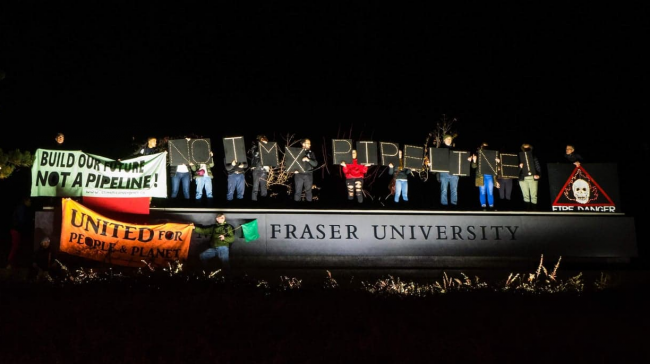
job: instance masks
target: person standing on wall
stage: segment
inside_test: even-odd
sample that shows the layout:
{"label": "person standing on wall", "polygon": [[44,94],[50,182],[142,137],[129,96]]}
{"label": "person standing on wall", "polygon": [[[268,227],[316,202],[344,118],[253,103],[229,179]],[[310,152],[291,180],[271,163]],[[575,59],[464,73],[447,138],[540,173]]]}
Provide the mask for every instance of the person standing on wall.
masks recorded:
{"label": "person standing on wall", "polygon": [[[185,202],[190,200],[191,167],[191,164],[188,160],[186,163],[182,163],[177,165],[169,165],[169,173],[171,177],[171,182],[172,186],[171,197],[172,202],[174,202],[178,195],[180,189],[182,184],[182,191]],[[188,141],[192,138],[184,138]]]}
{"label": "person standing on wall", "polygon": [[394,202],[397,204],[400,200],[400,196],[404,202],[408,202],[408,175],[411,174],[411,169],[404,167],[403,154],[402,150],[398,150],[399,162],[399,166],[395,167],[392,163],[389,163],[389,175],[393,175],[394,189]]}
{"label": "person standing on wall", "polygon": [[[143,147],[138,149],[135,153],[128,157],[129,158],[137,157],[147,155],[152,155],[158,153],[159,151],[157,147],[157,137],[147,137],[147,143]],[[149,199],[150,207],[156,207],[153,204],[153,199],[151,196]],[[122,159],[118,159],[118,161],[122,162]]]}
{"label": "person standing on wall", "polygon": [[564,158],[569,162],[573,164],[577,167],[579,167],[583,161],[583,160],[582,156],[575,151],[575,146],[572,144],[567,144],[565,149],[565,153]]}
{"label": "person standing on wall", "polygon": [[[493,161],[486,161],[484,156],[483,151],[487,149],[488,145],[485,141],[477,150],[477,154],[473,154],[471,157],[471,168],[476,171],[475,184],[479,189],[479,200],[483,211],[487,211],[489,207],[489,211],[496,211],[494,203],[494,187],[500,188],[500,184],[496,179],[496,173],[498,172],[500,160],[498,157]],[[479,163],[488,165],[479,167]]]}
{"label": "person standing on wall", "polygon": [[53,148],[53,149],[60,150],[65,150],[67,149],[67,145],[65,143],[65,135],[62,133],[60,132],[56,134],[54,139],[55,141]]}
{"label": "person standing on wall", "polygon": [[541,177],[541,165],[537,157],[533,153],[533,146],[528,143],[521,144],[520,161],[519,185],[522,191],[524,204],[527,211],[537,211],[538,201],[538,190],[539,180]]}
{"label": "person standing on wall", "polygon": [[210,156],[209,163],[193,164],[190,166],[193,173],[193,178],[196,184],[195,201],[198,204],[202,202],[203,192],[205,191],[208,206],[213,206],[213,188],[212,179],[213,181],[212,167],[214,167],[213,152],[210,150]]}
{"label": "person standing on wall", "polygon": [[227,190],[226,201],[233,201],[235,198],[239,200],[243,200],[245,191],[245,173],[247,169],[248,165],[247,161],[239,162],[235,160],[231,161],[226,161],[224,157],[224,162],[227,175]]}
{"label": "person standing on wall", "polygon": [[[446,172],[439,172],[438,175],[440,183],[440,202],[443,208],[451,207],[453,209],[457,209],[458,199],[458,192],[459,176]],[[443,142],[439,148],[447,148],[450,153],[454,150],[455,147],[453,143],[453,136],[449,134],[445,134],[443,137]]]}
{"label": "person standing on wall", "polygon": [[364,193],[363,189],[365,176],[368,170],[368,166],[364,164],[358,164],[357,155],[357,151],[352,149],[352,163],[348,164],[343,161],[340,164],[343,172],[346,178],[347,196],[349,201],[352,201],[356,195],[357,203],[363,203],[364,197]]}
{"label": "person standing on wall", "polygon": [[267,144],[269,139],[264,135],[257,135],[256,140],[248,153],[250,160],[250,164],[252,172],[252,188],[251,201],[258,201],[258,195],[261,197],[266,197],[268,192],[267,189],[267,183],[270,167],[262,165],[261,156],[259,145],[260,143]]}
{"label": "person standing on wall", "polygon": [[497,180],[499,186],[498,190],[499,194],[499,205],[501,210],[504,211],[511,210],[512,208],[511,199],[513,187],[513,178],[504,176],[501,173],[502,170],[500,170],[500,174],[498,175]]}
{"label": "person standing on wall", "polygon": [[312,202],[313,196],[312,192],[313,186],[313,171],[318,165],[315,154],[311,149],[311,140],[306,138],[302,140],[303,157],[301,159],[304,172],[296,171],[294,173],[294,201],[299,203],[302,199],[302,195],[304,191],[306,202]]}

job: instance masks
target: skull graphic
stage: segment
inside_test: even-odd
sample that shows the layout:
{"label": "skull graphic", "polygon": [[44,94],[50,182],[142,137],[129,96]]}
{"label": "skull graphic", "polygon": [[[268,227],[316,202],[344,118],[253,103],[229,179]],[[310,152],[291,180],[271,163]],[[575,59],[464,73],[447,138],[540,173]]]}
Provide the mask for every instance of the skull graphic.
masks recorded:
{"label": "skull graphic", "polygon": [[573,183],[572,188],[573,194],[577,202],[582,204],[586,204],[589,202],[590,186],[586,180],[582,179],[576,179]]}

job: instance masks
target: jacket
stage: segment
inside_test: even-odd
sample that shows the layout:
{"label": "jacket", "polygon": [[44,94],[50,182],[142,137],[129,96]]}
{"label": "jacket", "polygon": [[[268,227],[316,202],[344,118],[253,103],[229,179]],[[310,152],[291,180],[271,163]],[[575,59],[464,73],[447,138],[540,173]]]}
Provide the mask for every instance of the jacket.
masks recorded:
{"label": "jacket", "polygon": [[261,162],[261,158],[258,144],[256,143],[249,149],[248,154],[251,168],[253,168],[262,167]]}
{"label": "jacket", "polygon": [[[300,158],[300,163],[304,170],[304,172],[299,172],[301,173],[308,174],[312,174],[314,169],[318,166],[318,163],[315,156],[314,152],[312,150],[306,149],[308,150],[304,150],[304,156]],[[309,161],[305,162],[301,161],[303,157],[308,157]]]}
{"label": "jacket", "polygon": [[411,170],[408,168],[390,167],[389,168],[389,173],[391,176],[392,174],[394,179],[399,180],[408,180],[408,175],[411,174]]}
{"label": "jacket", "polygon": [[[537,157],[533,155],[533,160],[532,162],[534,166],[535,170],[535,175],[539,175],[541,178],[541,165]],[[518,181],[523,181],[525,177],[527,177],[528,176],[524,175],[524,169],[520,168]]]}
{"label": "jacket", "polygon": [[[212,170],[211,170],[214,165],[214,163],[212,159],[211,159],[209,164],[206,164],[206,168],[205,168],[207,176],[211,178],[213,178]],[[198,177],[202,177],[197,173],[200,168],[201,164],[194,164],[191,166],[191,170],[193,174],[193,178],[195,179]]]}
{"label": "jacket", "polygon": [[[248,162],[240,162],[233,166],[232,161],[228,162],[227,162],[224,157],[224,163],[226,171],[228,175],[235,174],[241,174],[246,172],[248,168]],[[240,167],[240,164],[243,164],[243,167]]]}
{"label": "jacket", "polygon": [[583,159],[580,154],[574,152],[570,154],[565,154],[564,157],[568,162],[573,163],[578,162],[583,163]]}
{"label": "jacket", "polygon": [[[491,174],[496,182],[497,177],[496,174],[492,173],[479,173],[478,168],[478,162],[471,162],[471,168],[475,170],[475,187],[479,187],[484,185],[484,175]],[[482,157],[481,149],[480,148],[477,152],[477,160]],[[500,165],[495,162],[497,171],[500,170]]]}
{"label": "jacket", "polygon": [[368,168],[366,165],[358,164],[357,159],[353,159],[351,164],[346,163],[342,170],[345,175],[346,179],[363,178],[367,172]]}
{"label": "jacket", "polygon": [[[195,227],[194,232],[203,235],[210,236],[210,241],[209,243],[210,247],[214,248],[222,246],[228,246],[233,243],[235,239],[234,232],[234,228],[229,223],[225,222],[222,224],[215,224],[208,226],[203,227],[197,226]],[[220,235],[224,235],[224,240],[222,241],[219,237]]]}

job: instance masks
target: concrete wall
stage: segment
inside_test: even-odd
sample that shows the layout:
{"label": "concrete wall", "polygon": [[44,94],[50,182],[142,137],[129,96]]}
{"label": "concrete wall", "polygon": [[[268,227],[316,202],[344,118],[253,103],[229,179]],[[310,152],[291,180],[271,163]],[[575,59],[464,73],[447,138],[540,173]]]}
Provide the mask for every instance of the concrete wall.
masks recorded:
{"label": "concrete wall", "polygon": [[[587,213],[527,213],[399,211],[277,210],[152,209],[149,216],[149,224],[168,222],[203,224],[212,224],[218,211],[227,213],[227,221],[235,227],[257,219],[260,238],[246,243],[239,228],[237,232],[237,240],[231,247],[231,258],[234,264],[254,266],[280,266],[305,267],[334,266],[358,268],[371,267],[456,267],[506,265],[518,260],[539,260],[542,254],[550,260],[565,259],[604,261],[625,261],[638,256],[634,218],[619,214]],[[56,245],[60,223],[52,210],[37,212],[35,242],[46,234],[51,236]],[[190,263],[205,248],[206,238],[194,233],[190,248]]]}

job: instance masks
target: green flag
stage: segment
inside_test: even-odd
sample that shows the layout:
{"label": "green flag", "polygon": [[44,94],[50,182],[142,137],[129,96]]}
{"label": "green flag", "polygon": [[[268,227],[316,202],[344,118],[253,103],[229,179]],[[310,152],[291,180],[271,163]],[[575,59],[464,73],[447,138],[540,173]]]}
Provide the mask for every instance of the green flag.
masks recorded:
{"label": "green flag", "polygon": [[242,225],[242,230],[245,240],[245,242],[248,242],[253,241],[259,238],[259,236],[257,220],[254,220],[249,222]]}

